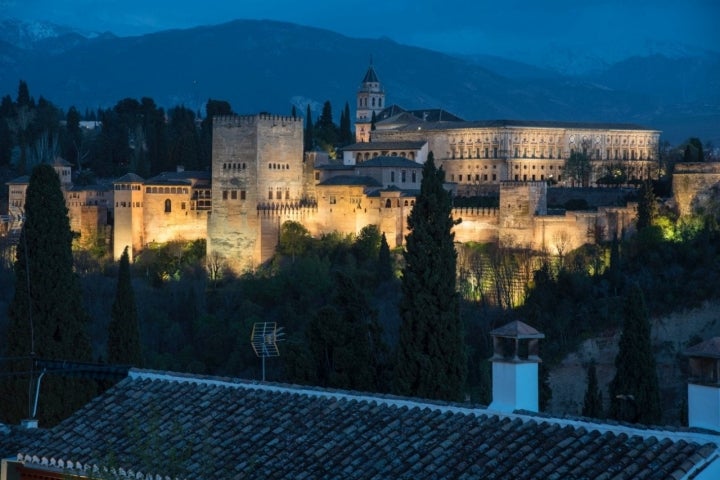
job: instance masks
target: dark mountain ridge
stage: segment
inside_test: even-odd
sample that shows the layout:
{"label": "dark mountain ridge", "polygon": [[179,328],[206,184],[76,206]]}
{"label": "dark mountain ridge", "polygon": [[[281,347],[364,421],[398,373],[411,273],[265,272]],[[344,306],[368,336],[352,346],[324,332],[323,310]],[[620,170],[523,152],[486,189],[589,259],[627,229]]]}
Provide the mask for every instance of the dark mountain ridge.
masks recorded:
{"label": "dark mountain ridge", "polygon": [[388,39],[356,39],[326,30],[273,21],[238,20],[219,25],[166,31],[135,37],[100,36],[89,38],[70,31],[14,46],[0,33],[0,93],[15,96],[19,80],[27,80],[32,96],[43,96],[64,108],[74,105],[80,110],[110,107],[125,97],[150,97],[167,109],[180,104],[201,112],[208,98],[228,100],[237,113],[271,112],[286,115],[294,104],[302,115],[308,103],[316,116],[325,100],[330,100],[338,116],[346,101],[353,110],[356,90],[371,58],[387,94],[387,101],[409,108],[442,108],[469,120],[508,118],[523,120],[551,120],[637,123],[664,131],[664,138],[676,143],[692,135],[720,144],[720,56],[708,53],[696,58],[667,58],[660,56],[627,59],[589,77],[569,76],[493,56],[479,56],[469,59],[396,43]]}

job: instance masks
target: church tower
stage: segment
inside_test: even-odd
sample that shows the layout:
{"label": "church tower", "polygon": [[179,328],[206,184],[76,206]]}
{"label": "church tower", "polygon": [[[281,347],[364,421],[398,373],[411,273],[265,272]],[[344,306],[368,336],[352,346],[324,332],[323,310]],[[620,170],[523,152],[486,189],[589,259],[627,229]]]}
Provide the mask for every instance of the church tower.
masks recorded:
{"label": "church tower", "polygon": [[371,63],[362,81],[357,93],[356,122],[355,129],[357,142],[369,142],[373,114],[379,114],[385,107],[385,95],[384,90]]}

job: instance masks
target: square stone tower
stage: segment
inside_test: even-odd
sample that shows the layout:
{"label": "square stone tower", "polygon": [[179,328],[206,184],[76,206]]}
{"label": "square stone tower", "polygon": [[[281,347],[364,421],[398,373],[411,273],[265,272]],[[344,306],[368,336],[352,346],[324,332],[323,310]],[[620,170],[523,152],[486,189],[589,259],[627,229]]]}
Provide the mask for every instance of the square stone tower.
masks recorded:
{"label": "square stone tower", "polygon": [[252,270],[272,256],[277,245],[280,223],[280,215],[269,215],[268,212],[280,212],[297,203],[304,197],[303,186],[303,118],[261,114],[249,116],[223,116],[213,118],[212,161],[212,211],[208,224],[208,255],[216,255],[223,259],[229,267],[238,272]]}

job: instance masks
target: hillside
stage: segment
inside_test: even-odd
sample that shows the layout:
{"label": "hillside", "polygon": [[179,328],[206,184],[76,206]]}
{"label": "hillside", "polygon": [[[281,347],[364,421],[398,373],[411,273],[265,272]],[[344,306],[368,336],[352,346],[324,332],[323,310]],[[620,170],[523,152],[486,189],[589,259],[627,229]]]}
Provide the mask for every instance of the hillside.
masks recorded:
{"label": "hillside", "polygon": [[208,98],[228,100],[237,113],[288,112],[293,104],[303,112],[308,103],[317,115],[324,101],[329,99],[338,113],[346,101],[353,107],[355,91],[371,57],[390,101],[411,108],[440,107],[471,120],[506,118],[529,120],[564,120],[636,123],[663,130],[668,141],[679,142],[691,135],[720,144],[719,55],[705,52],[691,58],[670,59],[660,56],[630,58],[592,75],[572,76],[501,58],[489,56],[462,58],[419,48],[402,45],[387,39],[356,39],[326,30],[279,22],[239,20],[219,25],[167,31],[136,37],[95,36],[91,38],[57,28],[55,36],[44,31],[40,39],[0,33],[0,93],[15,96],[20,78],[27,81],[34,96],[44,96],[65,109],[73,104],[81,110],[110,107],[122,98],[149,96],[166,108],[181,104],[200,111]]}
{"label": "hillside", "polygon": [[[667,424],[677,424],[680,413],[679,409],[687,394],[686,384],[688,359],[681,354],[686,348],[695,344],[700,338],[704,340],[720,335],[720,324],[717,313],[720,309],[720,302],[711,301],[698,308],[673,313],[653,319],[651,325],[654,350],[658,367],[658,375],[661,379],[664,416]],[[601,335],[584,341],[578,351],[567,356],[551,373],[550,380],[553,393],[549,411],[554,414],[579,415],[581,411],[586,387],[586,367],[593,358],[596,362],[599,385],[603,391],[603,397],[606,407],[609,401],[607,387],[615,374],[614,360],[617,354],[620,331],[610,330]]]}

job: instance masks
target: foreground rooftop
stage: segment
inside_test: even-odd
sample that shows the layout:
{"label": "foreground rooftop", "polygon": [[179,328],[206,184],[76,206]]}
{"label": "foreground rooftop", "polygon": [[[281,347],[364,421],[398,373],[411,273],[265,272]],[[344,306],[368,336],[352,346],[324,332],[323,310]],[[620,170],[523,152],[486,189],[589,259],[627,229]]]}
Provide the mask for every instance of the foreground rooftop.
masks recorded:
{"label": "foreground rooftop", "polygon": [[535,479],[692,478],[696,474],[715,475],[720,439],[715,433],[640,428],[518,413],[502,414],[470,405],[247,381],[243,380],[132,369],[129,376],[44,435],[14,435],[0,433],[0,454],[18,459],[26,468],[81,473],[111,465],[127,474],[160,475],[175,478],[259,478],[468,479],[472,478]]}

